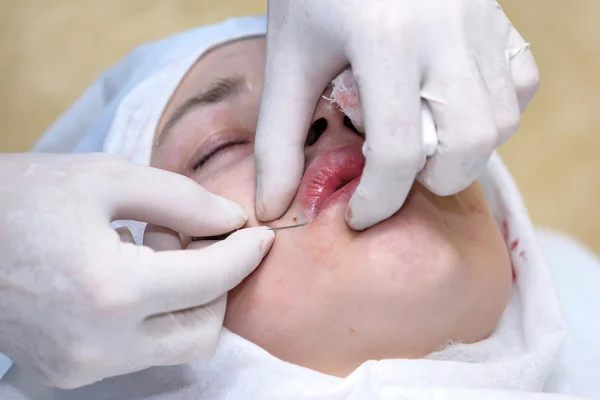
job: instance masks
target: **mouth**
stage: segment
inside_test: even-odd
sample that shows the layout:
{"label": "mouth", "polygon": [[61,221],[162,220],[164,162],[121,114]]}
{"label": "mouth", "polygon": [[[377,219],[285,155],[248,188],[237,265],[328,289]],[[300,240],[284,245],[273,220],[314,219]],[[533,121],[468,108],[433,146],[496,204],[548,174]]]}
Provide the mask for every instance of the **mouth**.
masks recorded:
{"label": "mouth", "polygon": [[301,181],[298,193],[299,201],[304,210],[306,216],[310,221],[314,220],[320,211],[342,202],[348,203],[352,195],[358,186],[365,162],[360,146],[350,145],[331,150],[320,155],[307,168]]}

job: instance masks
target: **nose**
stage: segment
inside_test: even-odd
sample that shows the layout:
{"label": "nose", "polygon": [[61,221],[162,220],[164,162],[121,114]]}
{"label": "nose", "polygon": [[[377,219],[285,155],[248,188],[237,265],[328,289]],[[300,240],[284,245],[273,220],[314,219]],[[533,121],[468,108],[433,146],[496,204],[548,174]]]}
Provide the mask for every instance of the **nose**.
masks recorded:
{"label": "nose", "polygon": [[341,111],[337,105],[326,98],[322,96],[318,103],[313,116],[313,121],[309,129],[305,145],[307,147],[311,147],[319,143],[330,140],[336,141],[347,141],[351,137],[355,140],[358,138],[364,139],[364,134],[360,132],[355,128],[350,119]]}

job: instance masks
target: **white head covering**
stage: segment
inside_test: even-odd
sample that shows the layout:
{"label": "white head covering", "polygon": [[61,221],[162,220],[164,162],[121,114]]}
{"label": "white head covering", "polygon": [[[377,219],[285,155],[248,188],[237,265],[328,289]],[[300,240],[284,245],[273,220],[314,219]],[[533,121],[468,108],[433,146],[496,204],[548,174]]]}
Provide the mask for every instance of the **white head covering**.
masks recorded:
{"label": "white head covering", "polygon": [[[345,379],[326,375],[279,360],[257,346],[225,329],[217,353],[212,359],[179,366],[153,368],[130,375],[108,379],[88,387],[71,391],[54,390],[40,385],[17,368],[13,368],[0,383],[0,398],[7,400],[38,399],[232,399],[405,399],[412,398],[461,399],[537,399],[544,395],[538,392],[547,389],[566,392],[568,388],[557,379],[547,380],[554,368],[566,331],[548,266],[537,244],[531,223],[516,186],[498,156],[494,155],[482,180],[491,208],[509,247],[517,278],[508,307],[498,327],[490,338],[474,344],[452,346],[421,360],[400,359],[396,360],[367,361]],[[265,33],[265,17],[248,17],[196,29],[138,48],[121,63],[107,71],[45,135],[35,147],[35,151],[104,151],[143,164],[148,164],[155,130],[163,110],[185,73],[202,54],[216,45],[235,39]]]}

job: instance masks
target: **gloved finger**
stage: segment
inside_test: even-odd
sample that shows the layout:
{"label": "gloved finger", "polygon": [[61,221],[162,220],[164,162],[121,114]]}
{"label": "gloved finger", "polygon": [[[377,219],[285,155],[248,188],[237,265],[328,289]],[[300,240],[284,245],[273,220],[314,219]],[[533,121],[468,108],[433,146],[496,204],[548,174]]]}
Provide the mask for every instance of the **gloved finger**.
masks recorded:
{"label": "gloved finger", "polygon": [[116,232],[119,236],[121,241],[125,243],[130,243],[135,244],[135,241],[133,236],[131,232],[128,227],[124,226],[122,226],[115,229]]}
{"label": "gloved finger", "polygon": [[151,365],[176,365],[202,359],[209,356],[217,347],[222,329],[226,306],[227,294],[224,294],[205,305],[179,311],[159,314],[148,318],[144,321],[143,328],[145,335],[141,348],[151,349],[146,354]]}
{"label": "gloved finger", "polygon": [[496,127],[498,140],[495,147],[498,147],[514,134],[518,128],[520,121],[520,112],[518,99],[513,82],[511,77],[508,63],[503,59],[503,55],[498,55],[497,58],[483,60],[479,62],[479,68],[486,90]]}
{"label": "gloved finger", "polygon": [[[438,148],[435,154],[429,158],[425,167],[417,179],[432,192],[442,196],[454,194],[466,188],[478,177],[498,142],[498,136],[495,120],[489,102],[488,94],[476,63],[472,61],[446,62],[440,70],[433,70],[423,89],[423,95],[428,101],[437,126]],[[433,94],[429,89],[433,91],[443,87],[444,92]],[[470,60],[467,56],[455,58],[459,60]]]}
{"label": "gloved finger", "polygon": [[181,250],[183,247],[178,233],[170,229],[151,224],[147,224],[144,232],[143,245],[151,248],[156,251]]}
{"label": "gloved finger", "polygon": [[208,239],[206,240],[200,240],[192,241],[190,240],[184,248],[187,250],[201,250],[214,244],[218,242],[218,240]]}
{"label": "gloved finger", "polygon": [[[355,76],[364,77],[359,81],[361,101],[365,120],[366,139],[362,149],[366,159],[364,170],[359,184],[350,201],[346,214],[346,220],[349,226],[356,230],[363,230],[394,214],[402,205],[425,158],[422,140],[419,84],[420,80],[417,64],[406,66],[401,72],[395,68],[392,72],[386,67],[397,63],[388,63],[383,60],[366,56],[355,61],[352,66]],[[399,60],[409,55],[399,55]]]}
{"label": "gloved finger", "polygon": [[[304,146],[312,115],[321,94],[336,72],[327,67],[319,68],[304,54],[302,61],[279,55],[286,50],[273,51],[268,47],[264,85],[255,141],[255,156],[257,187],[256,200],[256,214],[259,221],[271,221],[281,216],[286,211],[297,191],[303,172],[305,158]],[[277,61],[282,57],[286,61]]]}
{"label": "gloved finger", "polygon": [[107,212],[112,220],[124,219],[142,221],[169,228],[180,233],[192,236],[206,236],[226,233],[244,225],[247,219],[246,213],[240,206],[229,200],[209,192],[192,180],[184,176],[155,168],[145,167],[121,161],[112,161],[99,177],[98,185],[94,185],[98,193],[96,199],[107,207]]}
{"label": "gloved finger", "polygon": [[516,29],[512,26],[508,40],[507,58],[510,64],[510,72],[517,95],[521,112],[523,112],[538,90],[540,82],[540,76],[539,71],[529,45],[522,37]]}
{"label": "gloved finger", "polygon": [[236,286],[259,265],[263,258],[268,252],[274,239],[274,232],[263,227],[238,230],[227,238],[201,250],[166,251],[153,253],[151,257],[146,257],[146,263],[142,269],[144,273],[143,278],[144,300],[149,305],[151,314],[175,311],[200,306],[213,300]]}

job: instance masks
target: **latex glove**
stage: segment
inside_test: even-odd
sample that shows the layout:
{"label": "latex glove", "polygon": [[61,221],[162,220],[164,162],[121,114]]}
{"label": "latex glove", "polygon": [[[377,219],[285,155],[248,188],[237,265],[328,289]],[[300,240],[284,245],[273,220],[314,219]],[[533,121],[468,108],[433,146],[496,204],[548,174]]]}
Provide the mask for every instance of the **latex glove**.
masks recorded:
{"label": "latex glove", "polygon": [[225,308],[224,294],[243,280],[261,261],[272,243],[274,233],[263,228],[243,229],[231,235],[228,239],[198,251],[173,251],[156,253],[150,248],[122,242],[110,225],[113,220],[130,219],[158,224],[188,235],[199,236],[222,234],[243,226],[247,218],[243,209],[234,203],[208,192],[188,178],[168,172],[134,165],[105,155],[72,155],[16,154],[0,156],[0,350],[23,368],[36,374],[49,384],[63,388],[73,388],[105,378],[159,365],[178,364],[208,356],[216,346],[221,332]]}
{"label": "latex glove", "polygon": [[267,57],[264,88],[255,145],[257,172],[257,213],[260,220],[272,220],[285,212],[297,190],[304,168],[304,144],[315,106],[326,85],[349,64],[359,85],[367,138],[363,150],[367,161],[361,181],[349,204],[346,214],[347,223],[356,230],[364,229],[392,215],[401,207],[424,161],[425,155],[421,133],[420,98],[425,99],[431,109],[437,127],[438,147],[435,155],[428,159],[419,179],[430,190],[440,195],[450,195],[467,187],[480,175],[491,153],[515,131],[519,124],[520,112],[533,96],[538,87],[539,75],[533,56],[496,1],[487,0],[383,0],[366,2],[361,0],[294,1],[270,0],[268,5]]}

